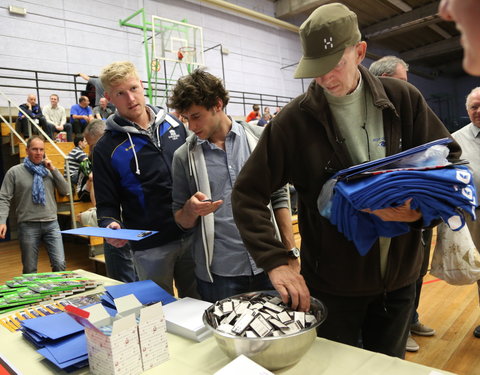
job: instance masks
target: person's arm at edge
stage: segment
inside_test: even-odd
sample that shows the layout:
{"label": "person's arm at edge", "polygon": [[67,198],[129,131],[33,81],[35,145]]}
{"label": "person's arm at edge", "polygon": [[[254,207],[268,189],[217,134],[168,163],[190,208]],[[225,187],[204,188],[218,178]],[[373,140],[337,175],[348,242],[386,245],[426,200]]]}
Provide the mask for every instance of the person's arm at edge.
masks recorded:
{"label": "person's arm at edge", "polygon": [[9,169],[6,173],[2,184],[0,190],[0,238],[4,239],[6,234],[7,228],[6,222],[9,215],[10,207],[10,203],[14,195],[14,184],[13,175]]}
{"label": "person's arm at edge", "polygon": [[90,78],[87,74],[83,73],[78,73],[78,77],[79,76],[85,80],[87,81],[91,79]]}

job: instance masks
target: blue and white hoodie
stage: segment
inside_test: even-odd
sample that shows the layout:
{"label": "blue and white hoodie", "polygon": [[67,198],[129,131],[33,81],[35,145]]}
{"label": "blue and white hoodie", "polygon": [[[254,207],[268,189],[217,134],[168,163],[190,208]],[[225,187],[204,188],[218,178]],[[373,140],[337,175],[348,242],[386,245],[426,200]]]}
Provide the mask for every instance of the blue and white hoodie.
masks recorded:
{"label": "blue and white hoodie", "polygon": [[133,251],[144,250],[163,245],[181,238],[183,233],[175,223],[172,212],[172,186],[171,167],[174,151],[185,142],[187,131],[183,124],[174,117],[166,113],[163,108],[147,106],[155,115],[155,122],[151,126],[152,138],[140,130],[131,122],[120,116],[118,112],[108,118],[104,135],[97,143],[93,152],[93,171],[98,222],[100,227],[105,227],[114,220],[125,228],[160,231],[160,232],[141,241],[131,241]]}

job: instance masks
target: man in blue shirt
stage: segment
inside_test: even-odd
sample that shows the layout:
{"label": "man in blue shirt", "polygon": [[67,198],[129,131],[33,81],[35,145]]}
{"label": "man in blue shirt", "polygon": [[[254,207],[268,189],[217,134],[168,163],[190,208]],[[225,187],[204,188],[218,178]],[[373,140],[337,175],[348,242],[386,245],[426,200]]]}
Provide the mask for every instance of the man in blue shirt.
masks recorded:
{"label": "man in blue shirt", "polygon": [[[194,256],[198,290],[203,300],[213,302],[241,293],[273,288],[266,273],[258,267],[247,251],[234,221],[231,207],[230,196],[237,176],[256,145],[263,128],[245,123],[240,124],[231,119],[224,111],[229,99],[228,94],[219,78],[201,70],[196,70],[191,74],[180,79],[173,91],[169,105],[188,120],[190,130],[194,132],[175,153],[172,167],[173,181],[173,210],[176,223],[185,230],[194,230]],[[287,191],[283,188],[272,194],[271,198],[274,216],[280,232],[286,251],[295,248]],[[293,262],[299,266],[298,259],[292,259]]]}
{"label": "man in blue shirt", "polygon": [[92,110],[89,106],[90,103],[88,97],[82,95],[79,100],[79,104],[73,105],[70,110],[70,121],[72,125],[74,134],[82,134],[89,122],[93,120],[93,114]]}

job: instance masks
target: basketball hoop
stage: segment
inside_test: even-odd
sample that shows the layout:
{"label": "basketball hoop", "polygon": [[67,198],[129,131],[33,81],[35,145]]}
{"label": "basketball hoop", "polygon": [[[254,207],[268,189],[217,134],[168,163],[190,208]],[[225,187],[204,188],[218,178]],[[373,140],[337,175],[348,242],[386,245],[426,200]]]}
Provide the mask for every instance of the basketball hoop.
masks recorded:
{"label": "basketball hoop", "polygon": [[191,64],[195,62],[196,60],[196,49],[195,47],[183,46],[184,47],[180,47],[177,53],[178,60],[187,64]]}

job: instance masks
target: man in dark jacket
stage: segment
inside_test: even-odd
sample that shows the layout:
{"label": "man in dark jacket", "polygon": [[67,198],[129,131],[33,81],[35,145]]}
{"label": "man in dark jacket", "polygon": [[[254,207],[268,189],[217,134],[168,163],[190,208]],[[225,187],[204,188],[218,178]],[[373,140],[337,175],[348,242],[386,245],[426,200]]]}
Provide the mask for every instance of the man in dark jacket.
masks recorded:
{"label": "man in dark jacket", "polygon": [[[449,136],[448,131],[430,109],[416,88],[401,80],[376,78],[360,65],[366,54],[366,43],[361,41],[356,15],[343,5],[335,3],[318,7],[300,28],[303,55],[295,74],[296,78],[314,78],[306,93],[293,100],[276,116],[265,130],[255,150],[238,176],[232,195],[233,213],[244,242],[258,265],[267,271],[274,286],[285,301],[291,300],[292,307],[304,310],[309,308],[311,294],[324,302],[328,310],[328,317],[318,330],[319,336],[354,346],[361,344],[366,349],[398,357],[404,356],[415,294],[415,282],[418,278],[423,254],[418,250],[423,222],[421,213],[410,208],[409,200],[399,207],[382,209],[370,212],[385,221],[409,222],[411,229],[409,233],[392,238],[380,238],[365,256],[360,255],[353,244],[318,212],[317,199],[322,188],[333,172],[365,161],[378,159],[433,140]],[[271,192],[287,183],[293,184],[298,194],[298,215],[301,238],[301,275],[292,266],[292,260],[281,243],[274,236],[265,205]],[[450,149],[458,156],[459,146],[454,142]]]}
{"label": "man in dark jacket", "polygon": [[[37,102],[37,98],[35,94],[29,94],[27,98],[27,103],[21,104],[19,108],[23,111],[19,112],[17,121],[19,128],[17,129],[25,138],[29,138],[30,135],[29,130],[29,125],[28,119],[25,114],[29,116],[37,125],[39,125],[49,138],[53,139],[54,131],[55,129],[53,125],[48,123],[45,118],[39,105]],[[32,128],[32,133],[38,134],[37,129],[34,129],[32,124],[29,124]]]}
{"label": "man in dark jacket", "polygon": [[[138,275],[141,280],[149,279],[154,281],[167,291],[173,295],[173,278],[181,298],[185,296],[197,297],[194,273],[194,264],[191,252],[190,238],[184,238],[184,233],[175,223],[171,209],[172,199],[171,165],[174,151],[184,143],[187,135],[184,125],[161,108],[146,105],[143,86],[134,65],[129,62],[114,62],[103,69],[101,79],[105,92],[105,97],[116,106],[117,112],[107,120],[105,134],[96,144],[93,154],[93,171],[98,222],[101,227],[137,229],[158,231],[158,233],[140,241],[132,241],[131,244]],[[126,240],[106,239],[107,243],[120,248],[126,244]]]}

